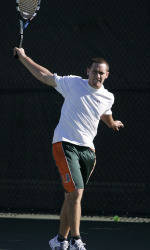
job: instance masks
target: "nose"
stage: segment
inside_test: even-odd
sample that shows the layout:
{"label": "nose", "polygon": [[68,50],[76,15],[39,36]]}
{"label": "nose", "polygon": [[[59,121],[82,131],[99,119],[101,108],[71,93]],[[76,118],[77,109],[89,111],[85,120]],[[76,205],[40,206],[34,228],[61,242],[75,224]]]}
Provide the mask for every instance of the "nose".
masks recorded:
{"label": "nose", "polygon": [[99,81],[101,79],[101,75],[98,73],[97,73],[96,77]]}
{"label": "nose", "polygon": [[97,71],[96,76],[99,80],[100,79],[100,75]]}

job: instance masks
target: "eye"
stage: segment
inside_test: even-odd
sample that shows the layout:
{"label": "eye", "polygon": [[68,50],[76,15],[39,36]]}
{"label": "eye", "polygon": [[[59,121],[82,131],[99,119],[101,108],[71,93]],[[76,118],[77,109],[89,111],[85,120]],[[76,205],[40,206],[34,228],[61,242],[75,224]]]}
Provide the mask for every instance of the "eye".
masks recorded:
{"label": "eye", "polygon": [[93,75],[94,74],[100,73],[97,71],[93,71]]}

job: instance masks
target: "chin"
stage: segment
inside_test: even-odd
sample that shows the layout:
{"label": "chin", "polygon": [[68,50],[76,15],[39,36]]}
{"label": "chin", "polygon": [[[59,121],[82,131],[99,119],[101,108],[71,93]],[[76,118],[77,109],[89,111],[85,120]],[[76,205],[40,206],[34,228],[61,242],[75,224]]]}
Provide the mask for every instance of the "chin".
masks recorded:
{"label": "chin", "polygon": [[100,88],[96,85],[92,85],[93,88],[97,89]]}
{"label": "chin", "polygon": [[95,89],[99,89],[102,85],[100,82],[99,84],[97,84],[93,86]]}
{"label": "chin", "polygon": [[95,89],[99,89],[102,85],[102,83],[101,82],[97,82],[94,84],[95,83],[89,84],[89,85]]}

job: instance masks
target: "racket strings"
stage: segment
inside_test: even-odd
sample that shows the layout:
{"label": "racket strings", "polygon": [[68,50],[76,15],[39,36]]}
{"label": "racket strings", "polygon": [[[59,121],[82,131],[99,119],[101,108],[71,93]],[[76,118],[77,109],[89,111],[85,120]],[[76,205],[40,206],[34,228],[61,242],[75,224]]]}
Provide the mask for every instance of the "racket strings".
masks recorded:
{"label": "racket strings", "polygon": [[20,0],[18,3],[19,8],[21,16],[26,19],[30,19],[34,14],[38,8],[39,1],[37,0]]}

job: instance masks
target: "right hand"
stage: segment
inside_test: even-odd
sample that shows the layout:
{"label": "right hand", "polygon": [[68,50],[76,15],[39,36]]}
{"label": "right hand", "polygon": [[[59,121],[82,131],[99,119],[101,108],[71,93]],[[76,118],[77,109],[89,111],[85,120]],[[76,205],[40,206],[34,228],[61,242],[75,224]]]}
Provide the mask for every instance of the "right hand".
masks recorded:
{"label": "right hand", "polygon": [[17,54],[19,58],[19,59],[23,58],[27,57],[26,56],[25,52],[23,48],[19,48],[15,47],[13,51],[14,52],[14,56]]}

